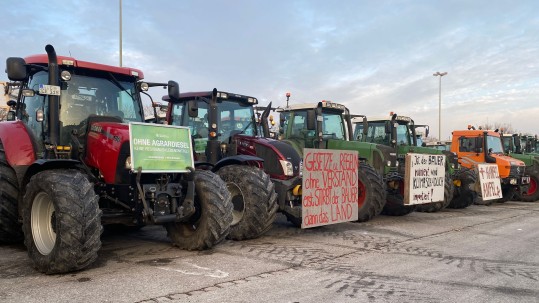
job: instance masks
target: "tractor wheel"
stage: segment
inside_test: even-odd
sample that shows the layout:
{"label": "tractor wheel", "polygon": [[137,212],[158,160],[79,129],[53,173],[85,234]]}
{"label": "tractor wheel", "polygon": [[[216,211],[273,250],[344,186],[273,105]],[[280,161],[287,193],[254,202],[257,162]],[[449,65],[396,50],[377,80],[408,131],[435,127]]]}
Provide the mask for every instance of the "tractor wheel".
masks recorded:
{"label": "tractor wheel", "polygon": [[299,218],[291,214],[284,212],[285,217],[286,215],[287,221],[288,221],[292,223],[295,227],[301,228],[302,223],[302,219],[300,216]]}
{"label": "tractor wheel", "polygon": [[358,218],[357,222],[363,222],[371,220],[376,215],[380,214],[386,203],[386,198],[387,192],[382,178],[371,166],[366,163],[360,163],[358,173]]}
{"label": "tractor wheel", "polygon": [[95,261],[101,245],[100,237],[103,229],[101,223],[101,211],[98,204],[98,196],[94,193],[94,188],[85,175],[78,170],[59,169],[40,172],[32,177],[27,186],[22,205],[23,229],[26,247],[36,269],[47,274],[63,273],[83,269]]}
{"label": "tractor wheel", "polygon": [[477,180],[477,176],[473,170],[469,169],[464,169],[460,172],[457,180],[460,181],[460,186],[455,186],[453,198],[449,204],[448,208],[458,209],[462,209],[467,207],[473,204],[476,198],[477,194],[474,190],[474,185]]}
{"label": "tractor wheel", "polygon": [[523,195],[520,195],[520,200],[526,202],[535,202],[539,200],[539,168],[538,170],[536,166],[533,166],[527,173],[529,174],[530,178],[530,184],[529,184],[527,193]]}
{"label": "tractor wheel", "polygon": [[494,202],[501,203],[506,203],[504,202],[510,201],[514,198],[516,191],[514,186],[502,186],[502,198],[500,199],[494,200]]}
{"label": "tractor wheel", "polygon": [[243,240],[256,238],[260,236],[270,229],[275,219],[278,208],[275,186],[268,175],[262,170],[255,167],[243,165],[229,165],[220,169],[217,173],[226,183],[227,187],[230,192],[233,206],[233,218],[230,233],[228,237],[233,240]]}
{"label": "tractor wheel", "polygon": [[19,191],[17,179],[14,171],[7,162],[2,144],[0,141],[0,243],[13,243],[22,241],[23,235],[20,223],[18,221],[18,199]]}
{"label": "tractor wheel", "polygon": [[382,214],[390,216],[403,216],[409,214],[415,210],[416,206],[412,205],[404,205],[403,203],[404,197],[400,194],[388,194],[386,203],[383,209]]}
{"label": "tractor wheel", "polygon": [[188,222],[174,223],[169,223],[165,224],[168,235],[174,245],[182,249],[191,250],[202,250],[210,248],[225,239],[229,232],[232,219],[232,206],[229,193],[224,182],[214,173],[210,171],[198,170],[195,173],[195,198],[194,205],[196,210],[192,217]]}
{"label": "tractor wheel", "polygon": [[430,213],[439,211],[445,209],[450,203],[453,198],[454,192],[454,186],[453,181],[449,172],[446,172],[445,178],[444,189],[444,199],[442,202],[438,202],[419,205],[416,207],[416,211],[421,212],[425,212]]}

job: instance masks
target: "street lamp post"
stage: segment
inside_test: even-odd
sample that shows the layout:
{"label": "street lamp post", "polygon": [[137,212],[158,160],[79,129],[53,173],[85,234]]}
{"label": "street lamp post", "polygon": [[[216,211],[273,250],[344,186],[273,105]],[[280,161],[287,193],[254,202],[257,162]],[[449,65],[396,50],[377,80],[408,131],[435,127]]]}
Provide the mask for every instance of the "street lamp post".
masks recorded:
{"label": "street lamp post", "polygon": [[122,67],[122,0],[119,0],[119,66]]}
{"label": "street lamp post", "polygon": [[443,76],[447,75],[447,72],[437,72],[432,75],[434,76],[439,76],[439,136],[438,136],[440,141],[442,141],[441,134],[441,80]]}

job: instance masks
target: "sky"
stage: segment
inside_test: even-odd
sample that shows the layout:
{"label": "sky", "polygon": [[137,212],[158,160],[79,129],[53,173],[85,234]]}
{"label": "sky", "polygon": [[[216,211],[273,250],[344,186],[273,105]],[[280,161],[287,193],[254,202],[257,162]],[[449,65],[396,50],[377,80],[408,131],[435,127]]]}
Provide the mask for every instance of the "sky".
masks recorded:
{"label": "sky", "polygon": [[[184,0],[122,0],[122,65],[144,70],[145,80],[152,82],[178,81],[181,92],[219,90],[257,97],[260,105],[286,106],[285,92],[291,92],[290,104],[329,100],[346,105],[352,113],[373,116],[387,115],[391,112],[412,117],[416,123],[430,125],[430,137],[438,137],[440,79],[432,74],[438,71],[449,73],[441,79],[441,137],[448,140],[452,130],[466,128],[468,124],[506,126],[523,133],[539,134],[539,31],[539,1],[529,0],[420,1],[346,0],[339,1],[253,0],[204,1]],[[5,68],[5,58],[26,56],[44,52],[45,44],[52,44],[59,55],[70,55],[81,60],[119,66],[120,0],[21,0],[14,5],[8,0],[1,0],[4,9],[0,21],[0,36],[4,38],[0,52],[0,61]],[[153,91],[157,99],[167,91]],[[4,73],[0,81],[7,81]]]}

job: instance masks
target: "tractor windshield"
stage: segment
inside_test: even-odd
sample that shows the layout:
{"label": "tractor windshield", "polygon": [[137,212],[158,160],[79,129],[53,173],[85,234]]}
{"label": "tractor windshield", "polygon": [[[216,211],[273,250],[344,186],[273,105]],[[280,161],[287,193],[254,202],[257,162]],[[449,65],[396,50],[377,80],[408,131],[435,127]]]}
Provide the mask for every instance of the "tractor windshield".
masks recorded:
{"label": "tractor windshield", "polygon": [[323,113],[322,128],[322,132],[323,138],[345,140],[344,123],[342,113],[338,113],[325,111]]}
{"label": "tractor windshield", "polygon": [[486,143],[488,150],[489,153],[499,153],[503,154],[503,149],[502,142],[501,138],[497,136],[493,136],[487,135],[486,138]]}
{"label": "tractor windshield", "polygon": [[112,116],[120,118],[123,122],[132,121],[142,122],[141,110],[138,101],[134,99],[135,93],[135,83],[123,81],[116,82],[105,78],[101,78],[78,75],[73,75],[71,79],[62,90],[60,100],[61,105],[60,112],[60,120],[63,124],[63,126],[78,125],[91,115],[106,116]]}
{"label": "tractor windshield", "polygon": [[[243,103],[225,100],[219,100],[219,105],[217,109],[217,119],[218,139],[222,142],[227,142],[231,136],[236,133],[245,134],[249,136],[256,136],[256,124],[254,121],[254,111],[252,105]],[[198,102],[198,112],[197,117],[190,117],[186,112],[187,106],[182,105],[185,103],[179,103],[172,105],[171,119],[170,124],[175,125],[189,126],[191,134],[194,139],[196,152],[202,152],[205,150],[209,136],[209,117],[208,110],[209,104],[205,102]]]}
{"label": "tractor windshield", "polygon": [[[389,134],[386,133],[386,122],[389,123],[389,121],[369,121],[368,126],[368,130],[367,135],[364,141],[371,143],[386,145],[389,145]],[[363,123],[357,123],[355,130],[354,138],[358,138],[362,136],[363,128]]]}
{"label": "tractor windshield", "polygon": [[398,125],[396,130],[397,134],[397,143],[398,145],[407,146],[412,146],[412,141],[410,135],[410,131],[408,123],[403,121],[397,121]]}
{"label": "tractor windshield", "polygon": [[504,150],[507,152],[514,152],[513,145],[513,137],[511,136],[503,136],[502,139]]}

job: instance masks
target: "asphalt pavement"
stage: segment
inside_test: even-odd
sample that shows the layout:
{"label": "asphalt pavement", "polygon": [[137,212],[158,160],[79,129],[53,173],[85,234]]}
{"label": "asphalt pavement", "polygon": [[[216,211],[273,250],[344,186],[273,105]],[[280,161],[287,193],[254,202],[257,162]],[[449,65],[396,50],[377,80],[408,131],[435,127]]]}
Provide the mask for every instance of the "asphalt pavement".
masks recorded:
{"label": "asphalt pavement", "polygon": [[103,244],[97,262],[85,270],[70,274],[46,276],[34,270],[23,245],[0,245],[0,302],[355,302],[539,302],[539,203],[508,202],[489,206],[474,205],[462,210],[446,210],[436,213],[414,213],[401,217],[379,216],[366,223],[346,223],[303,230],[294,227],[281,216],[267,234],[257,239],[245,241],[225,241],[209,251],[184,251],[171,246],[163,227],[149,226],[134,232],[106,232],[102,237]]}

